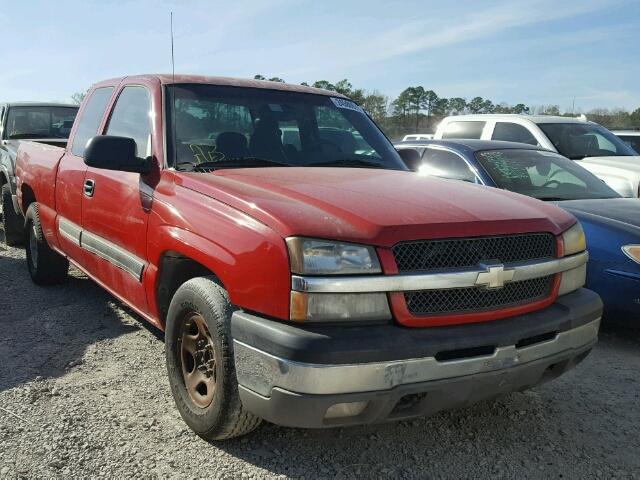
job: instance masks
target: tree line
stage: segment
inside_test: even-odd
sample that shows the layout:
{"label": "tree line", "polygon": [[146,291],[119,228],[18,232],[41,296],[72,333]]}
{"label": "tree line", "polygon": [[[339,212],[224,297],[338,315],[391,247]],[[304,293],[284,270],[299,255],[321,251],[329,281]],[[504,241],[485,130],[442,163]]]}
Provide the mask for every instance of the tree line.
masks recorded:
{"label": "tree line", "polygon": [[[340,93],[350,98],[360,105],[386,133],[391,138],[397,138],[410,133],[433,133],[442,118],[451,115],[486,113],[505,114],[503,113],[561,115],[570,117],[585,113],[589,119],[610,129],[640,129],[640,107],[631,112],[620,108],[614,109],[597,108],[584,112],[580,110],[570,112],[561,110],[558,105],[528,105],[521,103],[510,105],[504,102],[497,102],[478,96],[467,99],[463,97],[440,97],[434,90],[428,90],[421,86],[408,87],[399,94],[397,98],[391,99],[377,90],[369,91],[354,87],[346,78],[335,83],[324,80],[316,81],[312,83],[302,82],[302,85],[310,86]],[[254,79],[284,82],[280,77],[267,78],[257,74]]]}

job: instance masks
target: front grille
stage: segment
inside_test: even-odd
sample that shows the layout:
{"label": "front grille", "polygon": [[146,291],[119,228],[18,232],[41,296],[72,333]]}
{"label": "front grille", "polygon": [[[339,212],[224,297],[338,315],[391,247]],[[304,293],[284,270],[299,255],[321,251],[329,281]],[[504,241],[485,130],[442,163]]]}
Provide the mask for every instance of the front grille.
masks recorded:
{"label": "front grille", "polygon": [[529,280],[507,283],[504,287],[497,289],[488,289],[484,287],[477,287],[405,292],[405,298],[409,312],[415,316],[435,315],[447,313],[467,313],[526,304],[541,300],[549,296],[552,291],[554,275]]}
{"label": "front grille", "polygon": [[504,236],[447,239],[441,240],[419,241],[400,243],[392,249],[400,272],[419,271],[471,267],[477,267],[479,263],[490,261],[497,261],[504,264],[523,261],[529,261],[556,257],[556,239],[551,233],[534,233]]}

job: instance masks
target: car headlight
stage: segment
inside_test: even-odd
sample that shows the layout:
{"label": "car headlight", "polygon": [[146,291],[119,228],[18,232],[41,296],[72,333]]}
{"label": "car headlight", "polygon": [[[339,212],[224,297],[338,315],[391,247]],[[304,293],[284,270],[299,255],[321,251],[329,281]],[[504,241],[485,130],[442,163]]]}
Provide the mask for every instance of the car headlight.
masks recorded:
{"label": "car headlight", "polygon": [[290,320],[297,322],[357,322],[378,323],[391,319],[391,315],[387,295],[383,293],[357,293],[353,294],[335,293],[311,293],[292,291],[290,305]]}
{"label": "car headlight", "polygon": [[[582,252],[586,250],[586,241],[583,229],[579,222],[578,222],[562,234],[564,256],[567,256]],[[561,273],[561,279],[558,291],[558,296],[564,295],[583,287],[586,281],[586,263],[578,267]]]}
{"label": "car headlight", "polygon": [[584,251],[586,248],[586,241],[583,229],[579,222],[578,222],[562,234],[564,256],[566,256]]}
{"label": "car headlight", "polygon": [[366,246],[348,243],[296,237],[286,239],[289,251],[292,273],[311,275],[331,275],[354,274],[381,273],[381,268],[374,248]]}
{"label": "car headlight", "polygon": [[[296,275],[341,275],[374,274],[382,272],[376,252],[373,247],[349,243],[296,237],[286,239],[289,252],[292,273]],[[290,320],[297,322],[378,322],[391,320],[391,314],[386,293],[312,293],[292,290],[290,301]]]}
{"label": "car headlight", "polygon": [[622,246],[622,250],[624,254],[637,263],[640,263],[640,245],[634,244],[629,244],[631,245],[626,245]]}

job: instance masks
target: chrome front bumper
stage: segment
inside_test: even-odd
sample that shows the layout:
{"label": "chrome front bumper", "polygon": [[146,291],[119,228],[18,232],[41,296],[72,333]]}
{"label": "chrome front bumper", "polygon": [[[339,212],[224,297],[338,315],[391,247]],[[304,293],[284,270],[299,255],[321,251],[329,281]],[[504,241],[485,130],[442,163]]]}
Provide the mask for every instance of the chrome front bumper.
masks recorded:
{"label": "chrome front bumper", "polygon": [[434,357],[372,363],[331,365],[301,363],[276,357],[239,341],[233,341],[238,381],[243,387],[266,397],[270,396],[273,389],[277,388],[301,394],[325,395],[386,390],[402,385],[446,379],[489,372],[524,365],[558,355],[565,354],[569,357],[596,343],[600,324],[600,318],[580,327],[557,334],[554,338],[535,344],[519,348],[515,345],[499,347],[490,355],[444,361],[439,361]]}
{"label": "chrome front bumper", "polygon": [[414,329],[391,325],[365,326],[298,326],[266,319],[240,311],[234,313],[231,325],[234,347],[235,364],[240,396],[245,408],[260,417],[279,425],[314,428],[371,423],[435,413],[442,410],[460,407],[503,394],[526,389],[559,376],[582,361],[597,341],[603,305],[596,294],[584,288],[562,297],[545,309],[502,320],[448,327]]}

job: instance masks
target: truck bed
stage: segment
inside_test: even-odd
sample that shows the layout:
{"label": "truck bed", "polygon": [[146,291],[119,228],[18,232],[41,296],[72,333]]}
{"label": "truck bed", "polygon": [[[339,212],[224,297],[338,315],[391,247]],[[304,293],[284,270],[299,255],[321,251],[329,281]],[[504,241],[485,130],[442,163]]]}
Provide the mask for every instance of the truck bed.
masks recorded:
{"label": "truck bed", "polygon": [[16,172],[18,180],[17,191],[18,202],[23,214],[28,206],[24,202],[21,184],[26,183],[30,185],[33,191],[39,192],[37,200],[40,205],[54,210],[55,204],[55,185],[56,175],[59,163],[65,151],[65,147],[50,145],[45,143],[30,141],[21,141],[16,160]]}

